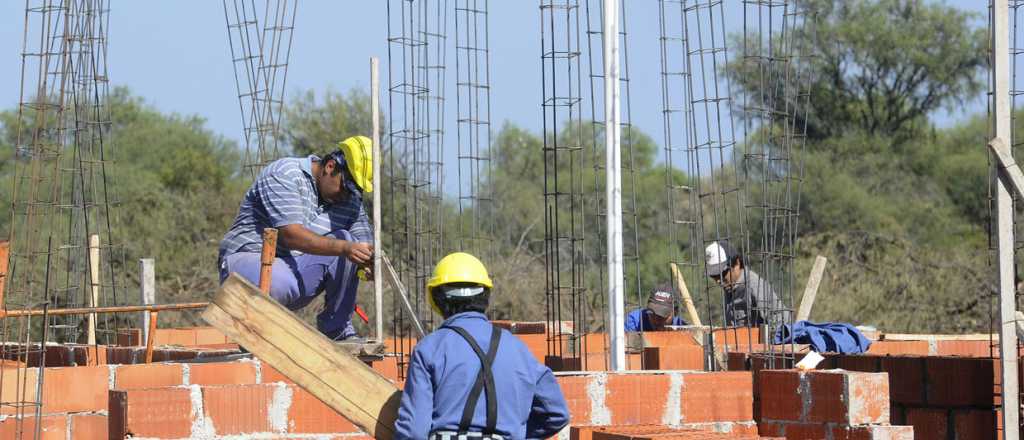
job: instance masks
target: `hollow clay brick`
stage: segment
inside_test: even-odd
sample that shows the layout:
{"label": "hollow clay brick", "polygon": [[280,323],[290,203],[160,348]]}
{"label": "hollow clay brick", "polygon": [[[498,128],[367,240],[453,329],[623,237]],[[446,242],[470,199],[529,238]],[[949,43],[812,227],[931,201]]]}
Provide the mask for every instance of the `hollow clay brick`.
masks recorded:
{"label": "hollow clay brick", "polygon": [[254,362],[242,361],[237,362],[205,363],[190,364],[190,384],[205,385],[252,384],[256,384],[256,370]]}

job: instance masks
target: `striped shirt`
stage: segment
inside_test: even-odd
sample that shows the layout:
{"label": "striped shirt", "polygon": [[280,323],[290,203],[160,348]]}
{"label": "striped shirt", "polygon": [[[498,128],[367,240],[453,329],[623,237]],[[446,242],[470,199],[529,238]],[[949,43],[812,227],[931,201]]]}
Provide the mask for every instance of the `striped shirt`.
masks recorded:
{"label": "striped shirt", "polygon": [[[224,256],[240,252],[260,252],[262,245],[262,230],[267,227],[279,228],[291,224],[300,224],[320,236],[341,230],[348,230],[358,242],[372,243],[372,230],[362,203],[361,195],[350,196],[346,201],[335,205],[321,203],[311,167],[312,161],[320,161],[316,155],[303,158],[282,158],[271,163],[265,167],[246,193],[233,224],[220,243],[220,251]],[[300,256],[302,252],[284,248],[278,241],[277,255]]]}

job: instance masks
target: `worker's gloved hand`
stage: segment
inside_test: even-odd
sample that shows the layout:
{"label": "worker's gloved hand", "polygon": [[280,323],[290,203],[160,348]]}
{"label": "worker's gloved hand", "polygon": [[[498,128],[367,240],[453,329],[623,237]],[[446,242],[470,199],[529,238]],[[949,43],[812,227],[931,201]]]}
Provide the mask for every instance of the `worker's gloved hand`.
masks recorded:
{"label": "worker's gloved hand", "polygon": [[364,265],[373,259],[373,246],[367,243],[351,242],[346,242],[347,244],[344,249],[343,255],[355,264]]}

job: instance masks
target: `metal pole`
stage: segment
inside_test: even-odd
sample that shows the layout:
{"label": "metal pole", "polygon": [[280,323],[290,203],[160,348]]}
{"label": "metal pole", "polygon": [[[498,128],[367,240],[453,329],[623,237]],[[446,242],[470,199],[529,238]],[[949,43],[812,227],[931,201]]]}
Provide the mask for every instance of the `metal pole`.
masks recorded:
{"label": "metal pole", "polygon": [[[140,299],[142,305],[151,305],[156,303],[155,298],[155,278],[154,259],[140,259]],[[146,312],[141,312],[141,317],[143,337],[143,342],[148,341],[149,337],[149,324],[150,314]]]}
{"label": "metal pole", "polygon": [[[996,201],[997,211],[996,224],[998,241],[997,246],[999,279],[1000,339],[1000,353],[1002,392],[1002,422],[1004,440],[1019,440],[1019,399],[1017,338],[1015,324],[1014,266],[1013,231],[1013,207],[1010,193],[1003,179],[997,179]],[[994,133],[996,138],[1011,139],[1011,117],[1009,83],[1009,49],[1008,2],[1004,0],[992,0],[991,5],[993,13],[992,34],[993,58],[992,62],[994,91],[993,97]]]}
{"label": "metal pole", "polygon": [[41,309],[19,310],[13,310],[5,311],[0,308],[0,319],[7,318],[13,318],[29,316],[43,316],[44,312],[51,316],[81,315],[94,314],[129,313],[148,311],[183,310],[204,308],[211,304],[208,302],[197,302],[193,303],[185,303],[152,305],[89,307],[72,308],[60,309],[53,309],[46,312]]}
{"label": "metal pole", "polygon": [[[375,340],[382,343],[384,337],[383,324],[383,283],[381,257],[382,242],[381,215],[381,185],[374,183],[372,210],[373,232],[375,252],[373,261],[375,313]],[[370,60],[371,68],[371,108],[372,130],[372,155],[373,179],[378,182],[381,180],[380,171],[381,156],[380,141],[379,101],[379,59],[371,56]]]}
{"label": "metal pole", "polygon": [[609,333],[611,341],[610,366],[611,371],[622,371],[626,369],[624,322],[624,292],[621,181],[619,78],[619,59],[618,0],[605,0],[604,5],[604,23],[603,36],[604,40],[605,112],[607,229],[607,250],[609,301]]}

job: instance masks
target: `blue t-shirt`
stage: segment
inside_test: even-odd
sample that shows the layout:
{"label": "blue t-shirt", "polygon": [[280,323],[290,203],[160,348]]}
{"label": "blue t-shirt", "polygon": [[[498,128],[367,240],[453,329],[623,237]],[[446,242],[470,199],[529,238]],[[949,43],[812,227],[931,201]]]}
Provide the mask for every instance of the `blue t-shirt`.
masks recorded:
{"label": "blue t-shirt", "polygon": [[[642,323],[642,331],[654,331],[653,326],[649,320],[647,315],[652,312],[645,308],[641,308],[628,313],[625,322],[625,332],[637,332],[641,331],[641,321]],[[666,325],[674,325],[678,326],[687,325],[686,321],[678,316],[673,316],[670,322],[667,322]]]}

